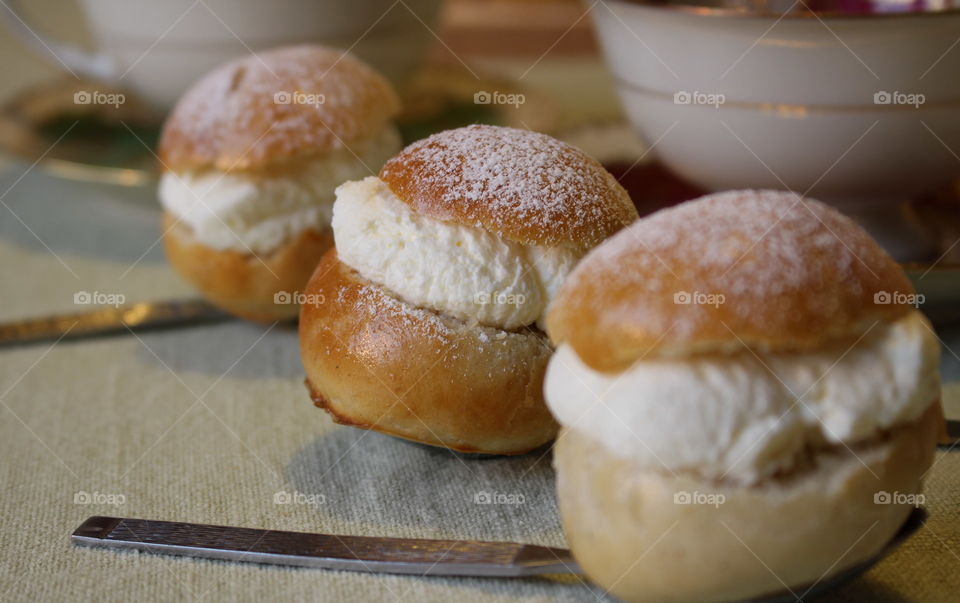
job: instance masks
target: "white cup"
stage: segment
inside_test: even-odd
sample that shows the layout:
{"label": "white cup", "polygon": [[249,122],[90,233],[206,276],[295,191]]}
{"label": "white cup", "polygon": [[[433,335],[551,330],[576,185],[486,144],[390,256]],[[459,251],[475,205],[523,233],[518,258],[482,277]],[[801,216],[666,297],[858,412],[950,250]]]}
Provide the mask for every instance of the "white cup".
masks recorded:
{"label": "white cup", "polygon": [[[594,22],[624,108],[632,124],[668,168],[707,191],[746,188],[790,189],[819,198],[860,219],[891,252],[903,259],[926,254],[926,240],[916,234],[897,208],[900,202],[946,186],[960,175],[960,51],[953,50],[960,27],[960,11],[952,10],[937,14],[895,14],[815,17],[802,14],[750,14],[706,6],[711,0],[606,0],[593,9]],[[771,10],[774,4],[761,3],[757,6]]]}
{"label": "white cup", "polygon": [[46,38],[30,26],[18,0],[6,0],[10,10],[0,10],[7,25],[25,43],[47,58],[51,52],[77,76],[101,81],[131,91],[158,109],[167,110],[194,81],[212,68],[231,59],[260,49],[305,42],[315,42],[351,50],[400,85],[417,69],[433,39],[432,29],[441,0],[334,0],[80,0],[97,51],[91,52]]}

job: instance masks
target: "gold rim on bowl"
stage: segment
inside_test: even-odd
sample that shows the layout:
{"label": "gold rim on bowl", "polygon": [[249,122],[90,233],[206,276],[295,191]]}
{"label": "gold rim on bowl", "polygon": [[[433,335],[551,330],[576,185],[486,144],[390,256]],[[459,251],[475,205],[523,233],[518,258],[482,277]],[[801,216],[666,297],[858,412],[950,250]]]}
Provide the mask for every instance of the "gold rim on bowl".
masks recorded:
{"label": "gold rim on bowl", "polygon": [[763,0],[607,0],[616,3],[623,3],[654,9],[711,17],[722,17],[792,19],[866,19],[906,17],[925,17],[960,14],[960,0],[944,0],[943,4],[928,0],[920,0],[911,5],[861,0],[801,0],[782,2],[780,8],[775,7],[776,3]]}

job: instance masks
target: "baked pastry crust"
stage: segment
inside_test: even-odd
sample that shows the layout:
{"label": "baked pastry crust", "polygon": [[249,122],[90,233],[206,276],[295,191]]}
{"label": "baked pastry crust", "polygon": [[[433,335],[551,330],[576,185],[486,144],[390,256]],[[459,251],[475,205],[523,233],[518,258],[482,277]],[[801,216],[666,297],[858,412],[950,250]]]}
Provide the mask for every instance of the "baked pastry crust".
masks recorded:
{"label": "baked pastry crust", "polygon": [[318,265],[304,292],[316,303],[302,304],[299,323],[301,356],[313,400],[339,423],[371,429],[411,440],[461,451],[495,454],[520,454],[539,447],[555,438],[558,427],[543,402],[542,385],[545,369],[552,351],[543,333],[530,330],[511,332],[467,323],[406,304],[338,260],[335,248],[330,250]]}
{"label": "baked pastry crust", "polygon": [[[877,493],[914,494],[920,492],[922,476],[932,462],[934,445],[942,424],[942,408],[938,400],[915,422],[848,449],[841,446],[814,454],[813,465],[747,488],[685,475],[654,471],[617,456],[588,434],[565,428],[555,444],[554,463],[558,471],[559,506],[567,541],[580,565],[595,583],[625,601],[664,602],[715,602],[749,599],[810,584],[872,557],[891,539],[914,507],[909,504],[876,504]],[[697,496],[700,504],[677,504]]]}
{"label": "baked pastry crust", "polygon": [[442,132],[411,144],[382,167],[380,177],[398,198],[420,214],[443,221],[482,228],[524,245],[569,246],[582,250],[590,249],[638,218],[638,214],[629,196],[612,175],[596,161],[578,149],[548,136],[530,131],[483,125],[475,125]]}
{"label": "baked pastry crust", "polygon": [[370,67],[341,50],[315,45],[300,45],[267,50],[223,65],[202,78],[180,99],[165,124],[159,144],[159,156],[165,170],[177,171],[212,169],[223,171],[266,169],[275,164],[319,154],[372,137],[383,130],[400,109],[398,97],[386,79]]}
{"label": "baked pastry crust", "polygon": [[217,250],[195,240],[189,226],[177,220],[171,213],[165,212],[163,219],[164,245],[168,261],[180,275],[202,293],[208,301],[233,315],[256,322],[266,323],[295,318],[299,310],[295,303],[275,303],[275,294],[282,291],[291,294],[301,291],[323,254],[334,245],[330,228],[321,232],[311,229],[305,230],[269,254],[257,256],[232,250]]}
{"label": "baked pastry crust", "polygon": [[907,303],[914,290],[904,272],[858,224],[822,203],[781,191],[732,191],[667,209],[638,221],[589,253],[574,270],[548,311],[547,329],[554,344],[568,342],[587,366],[601,371],[618,373],[642,357],[680,357],[698,353],[735,351],[745,346],[764,351],[808,351],[845,337],[855,338],[879,321],[893,322],[914,308]]}

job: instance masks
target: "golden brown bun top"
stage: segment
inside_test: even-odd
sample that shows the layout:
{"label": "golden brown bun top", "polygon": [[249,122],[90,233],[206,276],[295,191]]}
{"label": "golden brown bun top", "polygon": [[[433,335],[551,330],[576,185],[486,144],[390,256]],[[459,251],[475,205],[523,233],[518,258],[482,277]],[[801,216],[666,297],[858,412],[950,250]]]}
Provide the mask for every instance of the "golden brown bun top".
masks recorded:
{"label": "golden brown bun top", "polygon": [[503,127],[473,125],[436,134],[412,144],[383,166],[380,175],[397,197],[421,214],[443,221],[484,228],[523,245],[568,245],[584,250],[591,248],[636,219],[637,214],[628,194],[600,164],[579,150],[544,134]]}
{"label": "golden brown bun top", "polygon": [[811,350],[837,339],[859,335],[879,321],[892,322],[911,310],[908,297],[914,291],[902,268],[860,227],[845,216],[823,204],[792,193],[772,191],[733,191],[706,196],[643,218],[588,254],[575,268],[548,311],[547,330],[555,344],[569,343],[585,363],[598,371],[620,372],[642,357],[684,356],[698,353],[731,352],[747,346],[752,349],[778,352]]}
{"label": "golden brown bun top", "polygon": [[373,69],[343,51],[316,45],[300,45],[269,50],[236,60],[216,68],[198,81],[182,96],[167,120],[160,141],[160,158],[166,170],[181,171],[212,167],[223,171],[257,169],[275,162],[299,158],[335,149],[378,133],[399,110],[399,101],[390,84]]}

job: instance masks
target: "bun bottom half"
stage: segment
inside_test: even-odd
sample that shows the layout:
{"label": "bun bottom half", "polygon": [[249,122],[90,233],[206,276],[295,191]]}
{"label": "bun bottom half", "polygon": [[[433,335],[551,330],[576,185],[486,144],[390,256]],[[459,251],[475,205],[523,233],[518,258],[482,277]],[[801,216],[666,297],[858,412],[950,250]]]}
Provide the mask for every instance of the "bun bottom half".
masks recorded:
{"label": "bun bottom half", "polygon": [[919,494],[922,476],[931,464],[936,440],[942,426],[942,412],[938,400],[915,423],[900,427],[873,442],[855,446],[852,451],[840,447],[816,454],[813,465],[750,487],[710,482],[689,475],[652,471],[612,454],[601,442],[575,430],[565,429],[555,446],[559,504],[565,535],[576,559],[592,581],[625,601],[666,602],[718,602],[751,598],[794,589],[800,597],[807,586],[872,557],[893,537],[914,507],[910,504],[883,504],[882,493]]}
{"label": "bun bottom half", "polygon": [[220,250],[209,247],[196,240],[188,225],[177,223],[175,217],[167,211],[163,217],[164,245],[168,260],[177,272],[203,295],[210,303],[235,316],[255,322],[266,323],[295,318],[299,310],[295,303],[276,303],[275,296],[278,292],[301,292],[323,254],[334,245],[331,231],[318,232],[309,228],[269,254],[258,256],[232,250]]}
{"label": "bun bottom half", "polygon": [[338,423],[370,429],[414,441],[464,452],[494,454],[522,454],[554,440],[558,427],[544,403],[542,387],[545,370],[552,351],[545,336],[537,332],[509,332],[464,322],[406,304],[338,260],[335,248],[324,256],[304,292],[317,303],[302,305],[299,326],[301,354],[311,395],[317,406],[325,409]]}

